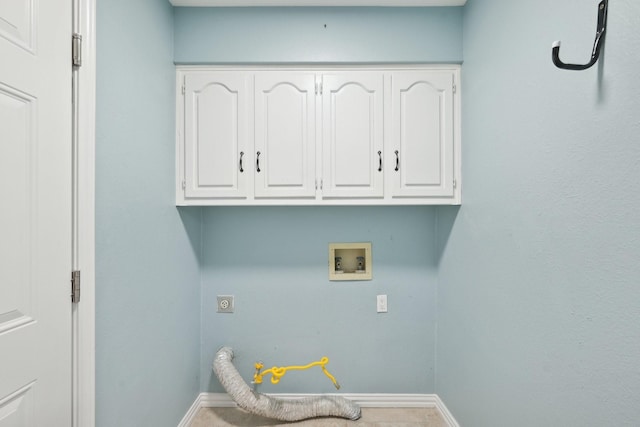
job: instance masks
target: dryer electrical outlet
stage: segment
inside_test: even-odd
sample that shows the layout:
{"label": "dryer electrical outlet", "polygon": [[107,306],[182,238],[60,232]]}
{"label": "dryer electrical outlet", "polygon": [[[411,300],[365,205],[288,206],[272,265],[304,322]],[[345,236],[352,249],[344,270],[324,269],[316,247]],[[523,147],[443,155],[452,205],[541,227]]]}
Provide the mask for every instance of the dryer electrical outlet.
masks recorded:
{"label": "dryer electrical outlet", "polygon": [[230,295],[218,295],[217,298],[217,313],[234,313],[234,296]]}

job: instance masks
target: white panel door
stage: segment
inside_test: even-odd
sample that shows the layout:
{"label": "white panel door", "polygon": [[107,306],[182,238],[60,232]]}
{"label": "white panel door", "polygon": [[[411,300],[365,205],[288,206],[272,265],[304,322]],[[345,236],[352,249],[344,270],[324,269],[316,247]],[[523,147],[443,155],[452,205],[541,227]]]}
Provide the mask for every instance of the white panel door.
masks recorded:
{"label": "white panel door", "polygon": [[70,298],[72,201],[71,196],[72,172],[71,103],[71,0],[1,0],[0,6],[0,198],[2,205],[0,212],[0,427],[71,426],[71,302]]}
{"label": "white panel door", "polygon": [[383,74],[379,72],[348,72],[323,75],[323,133],[322,137],[323,143],[323,185],[322,192],[323,198],[336,198],[383,197],[383,108]]}
{"label": "white panel door", "polygon": [[185,75],[185,198],[247,198],[247,176],[251,176],[251,150],[248,139],[247,101],[248,89],[248,80],[247,73],[237,72],[200,72]]}
{"label": "white panel door", "polygon": [[391,161],[387,171],[394,174],[392,197],[454,197],[454,121],[453,89],[454,81],[454,72],[444,71],[417,71],[397,72],[392,75],[392,144],[387,156]]}
{"label": "white panel door", "polygon": [[277,198],[315,198],[315,73],[301,72],[262,72],[255,75],[255,160],[254,164],[255,178],[255,197],[260,198],[272,197]]}

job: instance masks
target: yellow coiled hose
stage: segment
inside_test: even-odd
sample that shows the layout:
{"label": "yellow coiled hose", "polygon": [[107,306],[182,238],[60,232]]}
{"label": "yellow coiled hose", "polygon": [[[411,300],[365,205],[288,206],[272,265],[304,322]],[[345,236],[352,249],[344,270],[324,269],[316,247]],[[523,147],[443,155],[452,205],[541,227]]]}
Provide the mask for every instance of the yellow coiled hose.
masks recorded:
{"label": "yellow coiled hose", "polygon": [[271,378],[270,380],[272,384],[278,384],[281,378],[290,370],[305,370],[316,366],[320,366],[323,372],[333,383],[337,390],[341,388],[334,376],[330,374],[326,368],[326,366],[329,362],[329,358],[325,356],[318,361],[310,363],[306,365],[299,366],[299,365],[280,367],[275,366],[264,371],[261,369],[265,366],[260,362],[256,362],[255,367],[256,371],[253,378],[253,384],[262,384],[263,380],[263,376],[271,374]]}

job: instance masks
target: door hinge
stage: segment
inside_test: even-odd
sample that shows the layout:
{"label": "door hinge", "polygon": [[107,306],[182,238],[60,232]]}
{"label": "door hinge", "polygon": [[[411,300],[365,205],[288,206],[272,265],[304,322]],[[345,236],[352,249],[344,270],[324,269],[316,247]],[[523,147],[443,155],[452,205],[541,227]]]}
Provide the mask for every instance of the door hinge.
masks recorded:
{"label": "door hinge", "polygon": [[186,88],[184,84],[183,84],[181,88],[182,95],[185,95],[186,91]]}
{"label": "door hinge", "polygon": [[457,187],[457,180],[454,179],[453,182],[453,188],[456,189]]}
{"label": "door hinge", "polygon": [[457,91],[457,87],[454,83],[453,88],[453,93],[455,94]]}
{"label": "door hinge", "polygon": [[77,33],[72,34],[72,65],[79,68],[82,64],[82,36]]}
{"label": "door hinge", "polygon": [[185,190],[186,188],[186,181],[184,180],[182,180],[181,185],[182,189]]}
{"label": "door hinge", "polygon": [[72,303],[78,303],[80,300],[80,272],[81,271],[77,270],[76,271],[72,271],[71,277],[72,291],[71,295],[72,301]]}

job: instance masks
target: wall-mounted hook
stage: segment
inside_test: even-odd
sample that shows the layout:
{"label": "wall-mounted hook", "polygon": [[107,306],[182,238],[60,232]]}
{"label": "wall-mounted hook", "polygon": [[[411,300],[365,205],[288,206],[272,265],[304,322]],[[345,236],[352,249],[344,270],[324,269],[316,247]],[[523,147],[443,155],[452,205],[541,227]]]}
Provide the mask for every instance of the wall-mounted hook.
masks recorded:
{"label": "wall-mounted hook", "polygon": [[552,46],[552,59],[554,64],[559,68],[571,70],[584,70],[589,68],[595,64],[598,60],[604,39],[606,28],[606,24],[608,4],[608,0],[602,0],[598,6],[598,19],[596,32],[596,36],[593,47],[590,62],[584,65],[576,64],[569,64],[562,62],[559,58],[559,53],[561,42],[559,41],[555,41]]}

